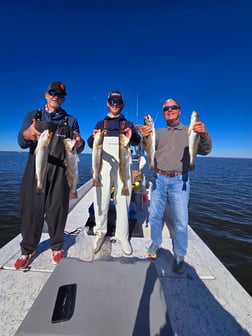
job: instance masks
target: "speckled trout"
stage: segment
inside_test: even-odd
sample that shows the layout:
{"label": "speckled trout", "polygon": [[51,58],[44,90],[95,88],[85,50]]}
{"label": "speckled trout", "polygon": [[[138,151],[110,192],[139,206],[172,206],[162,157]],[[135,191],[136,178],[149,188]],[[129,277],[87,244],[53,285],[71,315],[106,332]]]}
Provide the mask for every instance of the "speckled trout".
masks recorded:
{"label": "speckled trout", "polygon": [[151,116],[149,114],[145,116],[144,117],[144,125],[151,127],[151,134],[150,132],[149,136],[145,137],[143,141],[143,147],[148,156],[149,160],[149,168],[150,170],[154,169],[154,164],[155,146],[155,131],[154,122]]}
{"label": "speckled trout", "polygon": [[199,134],[193,131],[193,127],[196,122],[199,121],[199,116],[198,112],[194,111],[193,111],[191,115],[191,118],[189,127],[188,131],[189,139],[189,146],[190,164],[190,170],[194,170],[195,166],[195,160],[197,155],[200,138]]}
{"label": "speckled trout", "polygon": [[41,194],[44,190],[44,181],[47,169],[48,159],[49,145],[51,141],[52,135],[53,133],[48,130],[45,130],[40,134],[35,152],[35,173],[37,181],[37,192]]}
{"label": "speckled trout", "polygon": [[100,187],[98,186],[102,186],[102,184],[100,180],[100,176],[102,165],[103,145],[103,143],[105,131],[103,131],[99,130],[96,134],[94,138],[93,146],[92,151],[92,168],[93,182],[93,186]]}
{"label": "speckled trout", "polygon": [[121,133],[119,137],[119,175],[123,185],[121,192],[121,195],[129,195],[128,182],[130,178],[130,170],[131,158],[131,154],[129,146],[129,138],[124,135],[126,134]]}
{"label": "speckled trout", "polygon": [[79,157],[77,153],[77,151],[75,145],[76,139],[67,138],[65,139],[64,140],[64,144],[66,156],[64,161],[66,168],[66,175],[68,183],[68,184],[70,188],[69,198],[72,199],[76,199],[78,198],[77,189],[77,184],[79,179],[78,170]]}

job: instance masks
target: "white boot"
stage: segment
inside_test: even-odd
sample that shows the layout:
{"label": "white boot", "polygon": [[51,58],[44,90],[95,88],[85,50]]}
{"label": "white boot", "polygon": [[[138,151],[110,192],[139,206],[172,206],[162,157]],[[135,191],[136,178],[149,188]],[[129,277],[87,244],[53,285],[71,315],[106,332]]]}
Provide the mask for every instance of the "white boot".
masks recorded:
{"label": "white boot", "polygon": [[121,240],[122,251],[123,251],[125,255],[131,255],[133,252],[132,246],[131,245],[129,241],[130,240],[124,239],[126,240]]}
{"label": "white boot", "polygon": [[95,254],[98,253],[101,248],[103,243],[104,243],[105,238],[105,234],[100,233],[96,233],[96,236],[94,246],[94,252]]}

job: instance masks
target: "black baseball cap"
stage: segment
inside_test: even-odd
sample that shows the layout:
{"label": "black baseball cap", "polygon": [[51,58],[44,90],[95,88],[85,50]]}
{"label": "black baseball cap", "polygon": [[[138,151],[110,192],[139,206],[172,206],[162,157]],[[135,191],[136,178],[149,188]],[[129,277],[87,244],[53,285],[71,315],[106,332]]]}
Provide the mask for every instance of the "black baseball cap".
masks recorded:
{"label": "black baseball cap", "polygon": [[51,83],[50,84],[48,88],[47,92],[52,91],[54,91],[62,93],[65,95],[67,95],[66,91],[66,87],[65,86],[62,82],[56,81]]}
{"label": "black baseball cap", "polygon": [[111,99],[115,99],[124,101],[123,100],[123,96],[121,92],[119,91],[111,91],[108,96],[108,100]]}

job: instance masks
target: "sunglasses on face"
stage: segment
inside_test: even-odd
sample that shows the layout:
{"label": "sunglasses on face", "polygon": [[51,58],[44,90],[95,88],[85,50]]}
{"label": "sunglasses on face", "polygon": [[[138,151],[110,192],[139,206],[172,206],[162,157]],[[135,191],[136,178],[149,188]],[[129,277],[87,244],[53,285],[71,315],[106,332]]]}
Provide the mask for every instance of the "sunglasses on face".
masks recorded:
{"label": "sunglasses on face", "polygon": [[54,91],[50,91],[48,92],[50,96],[55,97],[56,96],[61,99],[64,99],[65,95],[62,93],[61,93]]}
{"label": "sunglasses on face", "polygon": [[109,99],[108,102],[110,105],[114,105],[114,104],[119,106],[120,105],[124,104],[123,103],[123,102],[124,101],[120,100]]}
{"label": "sunglasses on face", "polygon": [[163,110],[164,112],[170,110],[168,109],[175,110],[179,109],[179,106],[175,105],[170,105],[172,106],[167,106],[163,107]]}

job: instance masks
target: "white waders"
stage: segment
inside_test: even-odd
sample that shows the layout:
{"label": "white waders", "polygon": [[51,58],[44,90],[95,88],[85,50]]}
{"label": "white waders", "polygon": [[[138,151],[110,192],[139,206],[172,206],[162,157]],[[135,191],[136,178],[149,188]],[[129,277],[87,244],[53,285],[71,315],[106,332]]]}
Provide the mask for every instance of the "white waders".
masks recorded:
{"label": "white waders", "polygon": [[103,145],[103,157],[101,179],[102,187],[95,187],[94,208],[96,225],[94,228],[94,233],[105,235],[107,232],[107,219],[112,189],[114,186],[114,192],[116,212],[116,223],[115,238],[122,240],[128,240],[129,234],[128,211],[131,198],[132,187],[131,180],[131,172],[129,172],[129,178],[128,182],[129,196],[121,195],[121,191],[123,186],[119,174],[119,137],[106,137],[105,135]]}

